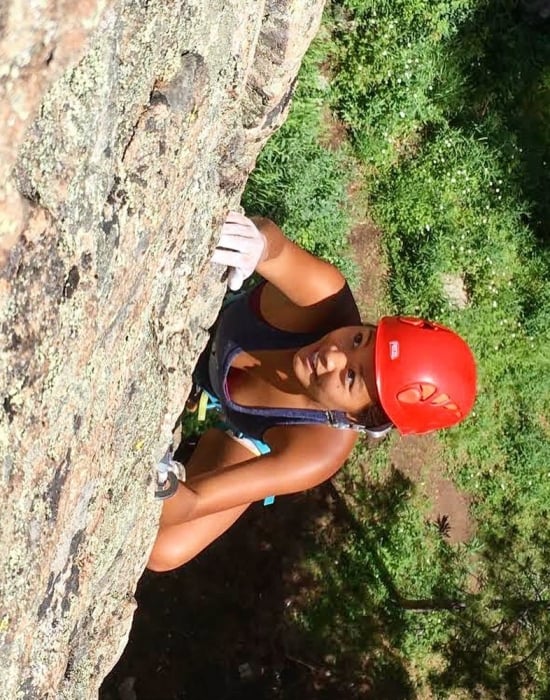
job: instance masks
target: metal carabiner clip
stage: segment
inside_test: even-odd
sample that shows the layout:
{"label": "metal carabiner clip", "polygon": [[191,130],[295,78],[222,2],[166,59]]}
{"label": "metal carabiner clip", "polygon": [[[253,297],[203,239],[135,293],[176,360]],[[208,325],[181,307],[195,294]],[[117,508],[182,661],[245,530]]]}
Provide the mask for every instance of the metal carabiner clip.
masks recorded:
{"label": "metal carabiner clip", "polygon": [[156,483],[155,498],[163,500],[169,498],[175,494],[178,488],[179,474],[184,481],[185,479],[185,468],[173,459],[173,447],[171,444],[163,457],[158,463],[156,467]]}
{"label": "metal carabiner clip", "polygon": [[163,474],[157,470],[157,487],[155,491],[155,498],[162,500],[168,499],[176,493],[178,486],[178,479],[176,474],[172,471],[168,470]]}

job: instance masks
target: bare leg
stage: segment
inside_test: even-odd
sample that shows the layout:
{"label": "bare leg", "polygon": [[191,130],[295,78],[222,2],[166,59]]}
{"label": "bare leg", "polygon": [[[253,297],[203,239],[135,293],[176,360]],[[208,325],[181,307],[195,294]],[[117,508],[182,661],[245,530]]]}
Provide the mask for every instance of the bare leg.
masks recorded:
{"label": "bare leg", "polygon": [[[166,571],[176,568],[189,561],[229,528],[247,508],[247,504],[199,518],[179,525],[160,526],[147,566],[152,571]],[[201,438],[191,458],[186,465],[187,476],[194,476],[204,472],[236,464],[250,459],[254,454],[220,430],[210,429]],[[163,511],[170,508],[171,503],[169,499],[163,503]]]}

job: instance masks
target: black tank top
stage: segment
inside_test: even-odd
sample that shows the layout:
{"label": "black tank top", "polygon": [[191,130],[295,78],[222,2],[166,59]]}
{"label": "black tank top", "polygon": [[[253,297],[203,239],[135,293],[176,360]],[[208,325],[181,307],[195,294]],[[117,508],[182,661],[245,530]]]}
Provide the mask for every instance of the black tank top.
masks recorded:
{"label": "black tank top", "polygon": [[242,351],[289,349],[302,347],[314,342],[331,331],[344,326],[361,324],[360,315],[347,283],[333,299],[334,314],[314,333],[298,333],[281,330],[272,326],[263,319],[259,311],[259,300],[265,281],[257,286],[239,296],[224,307],[213,330],[213,337],[199,364],[197,381],[219,399],[226,420],[233,429],[246,435],[261,440],[267,429],[276,425],[325,424],[340,428],[349,426],[349,421],[343,412],[323,410],[241,406],[232,401],[227,386],[227,378],[233,359]]}

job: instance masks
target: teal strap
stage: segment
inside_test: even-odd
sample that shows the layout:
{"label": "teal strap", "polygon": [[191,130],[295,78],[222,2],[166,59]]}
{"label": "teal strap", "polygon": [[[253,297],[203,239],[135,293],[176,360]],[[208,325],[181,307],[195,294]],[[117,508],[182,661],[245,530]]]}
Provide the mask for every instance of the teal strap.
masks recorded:
{"label": "teal strap", "polygon": [[[258,450],[262,455],[270,453],[270,447],[264,442],[260,440],[243,435],[245,434],[240,434],[239,437],[241,436],[246,437],[254,443]],[[273,504],[275,500],[275,496],[271,495],[264,498],[263,505],[268,506]]]}

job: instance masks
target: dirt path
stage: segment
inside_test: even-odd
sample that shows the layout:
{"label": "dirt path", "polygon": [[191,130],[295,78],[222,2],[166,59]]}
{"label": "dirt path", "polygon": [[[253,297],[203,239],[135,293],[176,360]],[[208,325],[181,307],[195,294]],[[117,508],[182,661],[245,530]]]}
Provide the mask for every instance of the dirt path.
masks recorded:
{"label": "dirt path", "polygon": [[[469,498],[458,490],[452,480],[447,477],[443,460],[437,437],[431,435],[401,437],[396,441],[390,453],[390,460],[393,466],[417,486],[421,493],[429,499],[431,507],[427,515],[429,520],[442,523],[445,529],[445,533],[451,543],[467,542],[474,533],[474,526],[469,516]],[[387,269],[383,258],[381,244],[381,232],[366,218],[355,225],[350,236],[351,247],[354,258],[361,273],[361,280],[355,291],[363,320],[375,320],[389,311],[383,304],[385,286],[387,279]],[[351,196],[356,198],[359,202],[363,200],[358,187],[355,193],[352,188]]]}
{"label": "dirt path", "polygon": [[474,527],[469,515],[469,507],[470,501],[467,495],[459,491],[451,479],[445,476],[445,467],[437,440],[434,435],[402,437],[392,449],[390,454],[392,465],[417,486],[422,495],[426,496],[431,504],[427,517],[429,521],[441,523],[449,542],[456,543],[468,541],[474,533]]}

